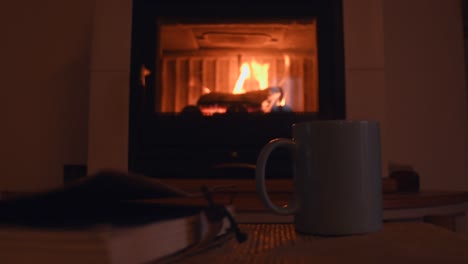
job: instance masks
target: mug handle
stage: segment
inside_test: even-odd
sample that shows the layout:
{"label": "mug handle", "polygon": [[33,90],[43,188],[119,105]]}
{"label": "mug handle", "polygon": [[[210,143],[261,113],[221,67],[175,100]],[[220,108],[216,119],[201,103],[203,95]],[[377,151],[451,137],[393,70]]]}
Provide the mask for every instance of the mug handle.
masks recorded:
{"label": "mug handle", "polygon": [[272,151],[278,147],[285,147],[293,153],[296,148],[296,144],[293,140],[284,138],[278,138],[272,140],[265,145],[262,149],[257,160],[256,171],[256,188],[259,195],[263,203],[266,207],[270,209],[274,212],[281,215],[288,215],[295,214],[299,208],[298,199],[292,199],[289,204],[285,207],[280,207],[273,203],[269,197],[266,189],[265,178],[265,170],[268,159]]}

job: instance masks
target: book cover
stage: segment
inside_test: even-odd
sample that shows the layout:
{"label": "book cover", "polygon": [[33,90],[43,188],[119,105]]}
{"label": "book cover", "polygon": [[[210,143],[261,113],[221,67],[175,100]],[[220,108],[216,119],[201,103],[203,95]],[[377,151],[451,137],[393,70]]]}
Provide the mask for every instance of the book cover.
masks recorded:
{"label": "book cover", "polygon": [[0,248],[4,249],[0,254],[0,263],[32,263],[38,260],[43,260],[49,263],[141,263],[162,258],[167,258],[184,250],[183,256],[199,251],[220,236],[229,234],[233,226],[232,209],[222,205],[214,205],[209,201],[205,204],[196,205],[187,203],[172,204],[153,202],[163,198],[174,198],[186,201],[203,193],[188,193],[164,183],[156,179],[134,174],[128,174],[110,171],[105,171],[83,179],[65,187],[8,200],[0,201]]}

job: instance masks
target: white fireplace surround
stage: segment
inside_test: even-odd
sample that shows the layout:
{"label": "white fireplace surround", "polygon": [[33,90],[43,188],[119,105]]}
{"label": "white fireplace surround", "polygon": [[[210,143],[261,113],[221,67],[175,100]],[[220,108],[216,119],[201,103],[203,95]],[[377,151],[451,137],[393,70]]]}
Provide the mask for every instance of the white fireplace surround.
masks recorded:
{"label": "white fireplace surround", "polygon": [[[456,0],[343,0],[346,85],[346,114],[348,119],[371,119],[380,121],[382,129],[383,175],[387,173],[386,168],[389,162],[412,164],[421,175],[423,188],[468,189],[468,130],[467,101],[463,55],[463,36],[461,12],[461,4]],[[88,169],[90,173],[102,168],[111,168],[127,170],[129,99],[130,54],[132,0],[96,0],[91,66],[88,136]]]}

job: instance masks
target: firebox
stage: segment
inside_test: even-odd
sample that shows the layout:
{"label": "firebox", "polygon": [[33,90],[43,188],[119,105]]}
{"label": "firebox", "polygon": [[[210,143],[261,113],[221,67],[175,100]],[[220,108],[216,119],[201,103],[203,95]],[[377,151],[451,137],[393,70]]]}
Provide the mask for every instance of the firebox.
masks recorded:
{"label": "firebox", "polygon": [[[181,23],[160,21],[160,47],[159,56],[161,72],[156,85],[158,92],[156,96],[156,111],[162,113],[178,113],[186,111],[197,111],[205,117],[230,112],[267,113],[277,111],[318,112],[318,78],[316,32],[316,23],[315,19],[303,20],[289,19],[269,23],[235,22],[227,20],[220,23]],[[142,79],[151,72],[146,69]]]}
{"label": "firebox", "polygon": [[[200,3],[193,4],[144,0],[134,0],[133,15],[130,97],[129,170],[161,178],[253,178],[257,155],[264,144],[275,137],[291,137],[290,127],[293,123],[317,119],[344,119],[343,44],[341,10],[341,1],[324,0],[305,3],[290,2],[281,4],[252,2]],[[290,177],[292,167],[289,154],[278,149],[267,168],[271,177]]]}

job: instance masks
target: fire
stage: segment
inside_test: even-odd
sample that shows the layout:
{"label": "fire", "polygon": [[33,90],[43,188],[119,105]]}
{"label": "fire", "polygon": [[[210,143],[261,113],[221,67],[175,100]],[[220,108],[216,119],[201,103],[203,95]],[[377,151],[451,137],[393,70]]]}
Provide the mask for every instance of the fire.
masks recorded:
{"label": "fire", "polygon": [[269,79],[268,72],[270,64],[266,63],[258,63],[256,60],[252,59],[250,63],[245,62],[241,65],[240,70],[240,74],[237,80],[234,88],[232,92],[234,94],[241,94],[247,92],[244,87],[247,80],[253,80],[257,82],[258,86],[258,90],[262,90],[267,88],[269,83],[268,84]]}
{"label": "fire", "polygon": [[247,62],[242,63],[239,69],[239,75],[231,92],[222,92],[212,91],[206,87],[203,87],[202,96],[198,99],[198,104],[203,114],[210,116],[216,114],[222,114],[231,111],[235,112],[238,111],[255,112],[260,111],[266,113],[272,112],[275,108],[287,106],[290,100],[288,96],[291,89],[289,67],[290,69],[290,59],[288,55],[284,55],[284,73],[280,82],[277,80],[274,73],[271,81],[269,77],[270,64],[260,62],[254,58]]}
{"label": "fire", "polygon": [[283,97],[279,103],[279,106],[283,106],[282,107],[286,106],[286,99]]}

